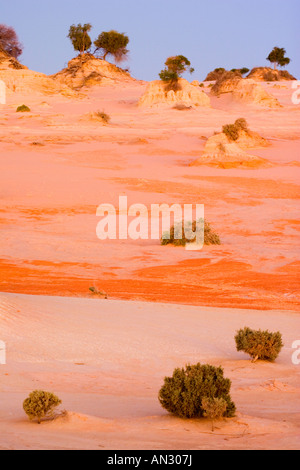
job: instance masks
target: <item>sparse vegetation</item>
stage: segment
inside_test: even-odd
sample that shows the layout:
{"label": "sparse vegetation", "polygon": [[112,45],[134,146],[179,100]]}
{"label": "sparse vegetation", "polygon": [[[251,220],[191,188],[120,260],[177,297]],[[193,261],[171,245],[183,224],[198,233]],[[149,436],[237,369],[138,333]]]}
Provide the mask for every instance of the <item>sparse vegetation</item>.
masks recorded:
{"label": "sparse vegetation", "polygon": [[95,116],[102,120],[103,123],[107,124],[109,123],[111,118],[110,117],[108,114],[103,111],[97,111],[95,114]]}
{"label": "sparse vegetation", "polygon": [[183,73],[187,71],[193,73],[194,71],[189,60],[181,54],[177,56],[173,56],[168,58],[165,63],[166,68],[161,71],[159,75],[160,79],[166,83],[166,90],[172,90],[176,91],[180,89],[179,80]]}
{"label": "sparse vegetation", "polygon": [[291,62],[290,58],[286,57],[285,58],[286,51],[284,48],[274,47],[272,51],[270,53],[267,58],[267,60],[274,64],[274,70],[276,70],[278,66],[283,67],[287,65]]}
{"label": "sparse vegetation", "polygon": [[162,388],[159,393],[159,400],[163,408],[177,416],[183,418],[199,418],[204,417],[207,411],[203,407],[203,399],[207,398],[212,399],[216,398],[225,400],[226,408],[223,415],[227,417],[234,417],[236,408],[230,397],[231,380],[224,378],[223,368],[219,367],[218,368],[208,364],[202,365],[199,363],[195,365],[188,365],[183,369],[178,368],[174,370],[172,377],[166,377]]}
{"label": "sparse vegetation", "polygon": [[17,112],[31,112],[30,108],[29,107],[25,105],[22,105],[18,107],[16,111]]}
{"label": "sparse vegetation", "polygon": [[83,25],[79,24],[77,25],[73,25],[70,27],[68,36],[71,41],[74,48],[74,49],[82,54],[90,50],[92,43],[91,37],[90,37],[89,33],[92,28],[92,25],[88,23]]}
{"label": "sparse vegetation", "polygon": [[231,69],[231,72],[238,72],[242,75],[244,75],[250,71],[248,68],[244,67],[240,69],[234,69],[236,68]]}
{"label": "sparse vegetation", "polygon": [[118,63],[126,59],[128,52],[127,47],[129,42],[129,38],[124,33],[120,33],[114,30],[107,32],[102,32],[94,42],[96,48],[95,52],[100,50],[103,54],[102,56],[103,60],[106,60],[107,55],[112,55],[117,63]]}
{"label": "sparse vegetation", "polygon": [[108,297],[107,293],[103,292],[104,291],[100,291],[95,287],[90,287],[89,290],[93,295],[96,295],[101,297],[105,297],[105,299],[108,299]]}
{"label": "sparse vegetation", "polygon": [[180,111],[184,111],[193,109],[193,107],[191,106],[189,106],[182,104],[179,103],[177,104],[172,108]]}
{"label": "sparse vegetation", "polygon": [[5,52],[10,56],[16,59],[21,55],[23,51],[23,47],[19,41],[16,31],[13,28],[3,24],[0,24],[0,52],[1,50]]}
{"label": "sparse vegetation", "polygon": [[204,411],[203,416],[211,420],[212,424],[212,430],[214,433],[214,421],[219,419],[223,417],[225,415],[227,408],[227,402],[222,398],[211,398],[207,397],[202,399],[202,407]]}
{"label": "sparse vegetation", "polygon": [[[161,241],[161,245],[166,245],[171,244],[175,246],[185,246],[189,243],[192,243],[196,241],[196,235],[192,236],[196,233],[197,225],[197,220],[192,223],[188,223],[184,225],[183,222],[171,227],[170,231],[163,234]],[[206,221],[204,221],[204,245],[220,245],[221,243],[219,235],[214,231],[210,224]],[[200,219],[198,222],[203,225],[203,219]]]}
{"label": "sparse vegetation", "polygon": [[228,138],[229,140],[234,141],[238,140],[241,131],[249,132],[248,131],[248,126],[247,122],[244,118],[240,118],[236,120],[234,124],[228,124],[223,126],[222,131]]}
{"label": "sparse vegetation", "polygon": [[40,424],[43,418],[53,417],[53,413],[54,409],[62,403],[58,397],[52,393],[39,390],[34,390],[29,396],[23,403],[23,409],[31,421],[37,419],[38,423]]}
{"label": "sparse vegetation", "polygon": [[268,361],[275,361],[279,354],[283,346],[282,337],[281,333],[279,332],[272,333],[267,330],[267,331],[258,330],[258,331],[246,327],[238,331],[235,337],[237,351],[243,351],[251,356],[254,362],[258,359]]}

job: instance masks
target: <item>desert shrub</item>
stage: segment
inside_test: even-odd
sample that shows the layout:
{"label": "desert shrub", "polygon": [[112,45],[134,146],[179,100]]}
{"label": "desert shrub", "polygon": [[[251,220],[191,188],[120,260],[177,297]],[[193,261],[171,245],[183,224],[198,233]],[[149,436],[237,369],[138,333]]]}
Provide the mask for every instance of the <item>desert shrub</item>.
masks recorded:
{"label": "desert shrub", "polygon": [[[171,244],[175,246],[186,246],[187,243],[192,243],[196,241],[196,235],[194,238],[185,236],[192,230],[196,234],[197,222],[198,221],[193,221],[193,223],[188,223],[184,225],[184,222],[175,225],[171,227],[170,231],[163,234],[161,241],[161,245],[166,245]],[[204,245],[220,245],[221,243],[219,235],[214,231],[210,224],[206,221],[204,221]],[[198,222],[203,224],[203,219]]]}
{"label": "desert shrub", "polygon": [[239,130],[249,131],[248,130],[248,126],[247,122],[244,118],[240,118],[235,121],[235,127]]}
{"label": "desert shrub", "polygon": [[223,133],[227,136],[229,140],[235,141],[238,140],[239,134],[238,130],[235,125],[236,124],[226,124],[228,125],[224,125],[222,129]]}
{"label": "desert shrub", "polygon": [[202,83],[201,82],[199,86],[202,88],[204,87],[204,84]]}
{"label": "desert shrub", "polygon": [[244,130],[242,131],[248,132],[248,126],[247,122],[244,118],[240,118],[236,120],[234,124],[230,124],[224,125],[222,130],[224,134],[228,137],[229,140],[234,141],[238,140],[240,131]]}
{"label": "desert shrub", "polygon": [[237,351],[243,351],[251,356],[255,360],[259,359],[269,361],[274,361],[278,356],[283,346],[282,337],[281,333],[279,332],[272,333],[267,330],[267,331],[258,330],[258,331],[246,327],[238,331],[235,337]]}
{"label": "desert shrub", "polygon": [[166,377],[163,385],[159,393],[159,400],[161,405],[169,412],[181,418],[199,418],[204,416],[205,410],[201,401],[205,398],[214,398],[223,399],[227,405],[223,415],[227,417],[234,417],[236,408],[230,397],[231,380],[224,378],[222,367],[215,367],[208,364],[202,365],[199,363],[195,365],[188,365],[183,369],[178,368],[174,370],[172,377]]}
{"label": "desert shrub", "polygon": [[39,424],[40,424],[42,418],[45,418],[53,416],[53,410],[62,403],[60,399],[55,395],[49,392],[38,390],[34,390],[29,396],[23,403],[23,408],[30,420],[37,419]]}
{"label": "desert shrub", "polygon": [[203,416],[211,420],[212,422],[212,431],[214,431],[214,421],[223,417],[224,416],[227,409],[227,402],[222,398],[209,398],[207,397],[202,399],[202,408],[204,411]]}
{"label": "desert shrub", "polygon": [[104,291],[100,291],[95,287],[90,287],[89,290],[93,295],[102,296],[100,297],[105,297],[105,299],[108,299],[108,297],[107,293],[103,292]]}
{"label": "desert shrub", "polygon": [[94,114],[105,123],[109,123],[111,118],[110,117],[110,116],[103,111],[99,111]]}
{"label": "desert shrub", "polygon": [[240,69],[240,73],[243,75],[247,74],[250,70],[246,67],[244,67]]}
{"label": "desert shrub", "polygon": [[29,107],[25,105],[22,105],[18,107],[16,111],[17,112],[29,112],[31,111]]}
{"label": "desert shrub", "polygon": [[190,110],[194,107],[190,106],[189,106],[182,104],[179,103],[177,104],[172,108],[180,111],[182,111]]}

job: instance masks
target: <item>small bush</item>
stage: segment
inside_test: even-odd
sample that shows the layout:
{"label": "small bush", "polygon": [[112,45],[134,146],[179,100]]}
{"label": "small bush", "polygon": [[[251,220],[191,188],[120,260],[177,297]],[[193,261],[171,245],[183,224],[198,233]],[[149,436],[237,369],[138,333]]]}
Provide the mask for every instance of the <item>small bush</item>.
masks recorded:
{"label": "small bush", "polygon": [[227,405],[226,401],[222,398],[207,398],[209,397],[202,399],[202,407],[204,411],[203,415],[212,421],[212,431],[214,431],[214,421],[223,417],[224,416],[227,409]]}
{"label": "small bush", "polygon": [[104,291],[100,291],[95,287],[90,287],[89,290],[91,293],[91,294],[103,297],[105,297],[105,299],[108,299],[108,297],[107,293],[103,292]]}
{"label": "small bush", "polygon": [[16,111],[17,112],[31,112],[30,108],[29,107],[25,105],[22,105],[18,107]]}
{"label": "small bush", "polygon": [[39,424],[40,424],[42,418],[45,418],[53,416],[53,410],[62,403],[60,399],[52,393],[38,390],[31,393],[27,399],[23,402],[23,408],[30,420],[37,419]]}
{"label": "small bush", "polygon": [[224,125],[222,129],[223,133],[227,136],[229,140],[234,141],[238,140],[239,134],[238,130],[235,125],[236,124],[226,124],[228,125]]}
{"label": "small bush", "polygon": [[224,378],[222,367],[218,368],[207,364],[205,365],[198,364],[194,365],[187,365],[185,369],[176,368],[172,377],[166,377],[163,385],[159,393],[159,400],[163,408],[177,416],[183,418],[200,418],[204,416],[207,411],[203,407],[202,400],[206,398],[215,399],[213,398],[222,399],[226,402],[226,409],[222,416],[231,417],[235,415],[236,408],[230,397],[231,380]]}
{"label": "small bush", "polygon": [[[190,237],[186,237],[186,232],[190,232],[191,230],[196,234],[197,222],[196,220],[191,224],[186,224],[184,229],[184,224],[183,222],[171,227],[170,232],[164,233],[160,243],[163,245],[173,244],[175,246],[186,246],[187,243],[194,243],[196,240],[196,235],[194,238]],[[210,224],[206,221],[204,221],[204,245],[220,245],[221,243],[219,235],[214,231]],[[199,221],[203,224],[203,219]]]}
{"label": "small bush", "polygon": [[173,108],[173,109],[181,111],[184,111],[193,109],[193,107],[178,103],[179,104],[176,104]]}
{"label": "small bush", "polygon": [[240,118],[236,120],[234,124],[228,124],[223,126],[222,131],[228,138],[229,140],[234,141],[238,140],[240,132],[243,131],[248,132],[248,126],[247,122],[244,118]]}
{"label": "small bush", "polygon": [[99,111],[95,113],[95,116],[102,120],[103,122],[103,123],[107,124],[109,123],[111,118],[110,117],[110,116],[103,111]]}
{"label": "small bush", "polygon": [[264,331],[260,330],[256,331],[246,327],[238,331],[235,337],[237,351],[243,351],[251,356],[254,361],[259,360],[274,361],[278,356],[283,346],[282,337],[281,333],[279,332],[272,333],[268,331]]}
{"label": "small bush", "polygon": [[248,126],[247,122],[244,118],[240,118],[235,121],[235,127],[239,130],[249,131],[248,130]]}

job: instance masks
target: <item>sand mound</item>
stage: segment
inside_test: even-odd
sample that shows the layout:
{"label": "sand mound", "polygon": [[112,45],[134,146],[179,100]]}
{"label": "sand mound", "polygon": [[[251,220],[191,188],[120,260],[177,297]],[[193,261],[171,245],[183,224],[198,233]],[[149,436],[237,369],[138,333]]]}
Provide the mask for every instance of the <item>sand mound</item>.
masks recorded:
{"label": "sand mound", "polygon": [[3,69],[8,69],[8,68],[17,70],[18,69],[26,69],[28,68],[18,62],[18,60],[8,55],[5,51],[0,48],[0,70]]}
{"label": "sand mound", "polygon": [[266,107],[272,108],[281,107],[281,106],[278,100],[267,92],[262,86],[258,84],[253,80],[250,79],[240,80],[239,82],[233,91],[233,95],[234,99],[247,103],[251,103]]}
{"label": "sand mound", "polygon": [[223,133],[220,133],[209,138],[205,146],[202,156],[190,165],[195,166],[205,165],[228,169],[231,168],[252,168],[267,167],[271,165],[267,160],[247,154],[243,149],[251,146],[255,146],[255,142],[257,142],[255,135],[246,137],[244,132],[242,132],[238,140],[234,142],[229,140],[227,136]]}
{"label": "sand mound", "polygon": [[296,78],[291,75],[288,71],[275,70],[269,67],[257,67],[252,69],[247,78],[252,79],[258,81],[273,81],[292,80],[296,80]]}
{"label": "sand mound", "polygon": [[270,145],[268,141],[262,137],[257,133],[249,130],[245,131],[246,130],[240,130],[238,139],[234,142],[237,144],[242,148],[251,148],[266,147]]}
{"label": "sand mound", "polygon": [[52,76],[54,80],[62,84],[68,85],[71,89],[79,89],[85,86],[89,87],[97,85],[103,85],[112,84],[118,81],[134,81],[130,74],[122,69],[101,59],[96,58],[91,54],[84,54],[73,59],[68,63],[68,67]]}
{"label": "sand mound", "polygon": [[232,72],[225,71],[219,75],[216,82],[212,88],[211,87],[211,91],[212,95],[218,96],[223,93],[227,93],[235,91],[234,90],[242,79],[241,74],[236,72]]}
{"label": "sand mound", "polygon": [[216,83],[211,90],[212,95],[217,96],[226,93],[232,93],[232,97],[238,101],[249,103],[272,108],[281,107],[281,106],[277,99],[268,93],[261,85],[257,84],[254,80],[250,79],[242,79],[239,75],[229,77],[229,76],[226,72]]}
{"label": "sand mound", "polygon": [[186,79],[180,79],[179,82],[180,88],[176,91],[172,90],[168,90],[164,82],[159,80],[150,82],[145,93],[141,98],[139,102],[139,106],[152,106],[164,104],[171,105],[181,104],[187,106],[201,106],[210,107],[210,99],[200,88],[191,84]]}
{"label": "sand mound", "polygon": [[242,78],[241,72],[237,70],[233,72],[234,71],[228,71],[223,68],[216,68],[216,69],[208,74],[204,81],[214,81],[223,80],[231,78],[236,77]]}
{"label": "sand mound", "polygon": [[8,93],[21,93],[27,95],[30,93],[45,94],[50,94],[61,93],[66,96],[74,96],[74,92],[66,86],[61,86],[52,79],[41,73],[35,72],[30,70],[21,64],[15,59],[0,51],[0,80],[3,80],[7,87]]}

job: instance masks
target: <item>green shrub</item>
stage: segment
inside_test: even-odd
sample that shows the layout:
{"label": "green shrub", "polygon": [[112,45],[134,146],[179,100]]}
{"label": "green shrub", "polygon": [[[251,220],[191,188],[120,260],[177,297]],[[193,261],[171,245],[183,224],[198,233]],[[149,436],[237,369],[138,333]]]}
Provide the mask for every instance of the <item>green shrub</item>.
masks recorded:
{"label": "green shrub", "polygon": [[272,333],[267,330],[267,331],[258,330],[258,331],[246,327],[238,331],[235,337],[237,351],[243,351],[248,354],[252,357],[255,362],[258,359],[269,361],[274,361],[278,356],[283,346],[282,337],[281,333],[279,332]]}
{"label": "green shrub", "polygon": [[37,419],[39,424],[40,424],[42,418],[45,418],[53,416],[53,410],[62,403],[60,399],[52,393],[39,390],[34,390],[29,396],[23,403],[23,408],[30,420]]}
{"label": "green shrub", "polygon": [[214,431],[214,421],[223,417],[224,416],[227,409],[227,402],[222,398],[209,398],[207,397],[202,399],[202,407],[204,411],[203,415],[212,421],[212,431]]}
{"label": "green shrub", "polygon": [[[161,241],[161,245],[166,245],[171,244],[175,246],[186,246],[187,243],[192,243],[196,241],[196,235],[194,238],[190,237],[186,237],[187,232],[189,233],[191,229],[195,234],[197,226],[197,221],[195,221],[191,224],[186,224],[184,229],[184,223],[179,223],[171,227],[170,231],[163,234]],[[206,221],[204,221],[204,245],[220,245],[221,243],[219,235],[214,231],[210,224]],[[199,221],[203,224],[203,218]]]}
{"label": "green shrub", "polygon": [[205,398],[214,398],[223,399],[226,403],[226,410],[223,415],[227,417],[234,417],[236,408],[230,397],[231,380],[224,378],[222,367],[218,368],[207,364],[205,365],[198,364],[194,365],[187,365],[185,369],[176,368],[172,377],[166,377],[163,385],[159,393],[159,401],[163,408],[177,416],[183,418],[199,418],[204,416],[206,411],[203,407],[202,400]]}
{"label": "green shrub", "polygon": [[29,112],[31,111],[29,107],[25,105],[22,105],[18,107],[16,111],[17,112]]}

